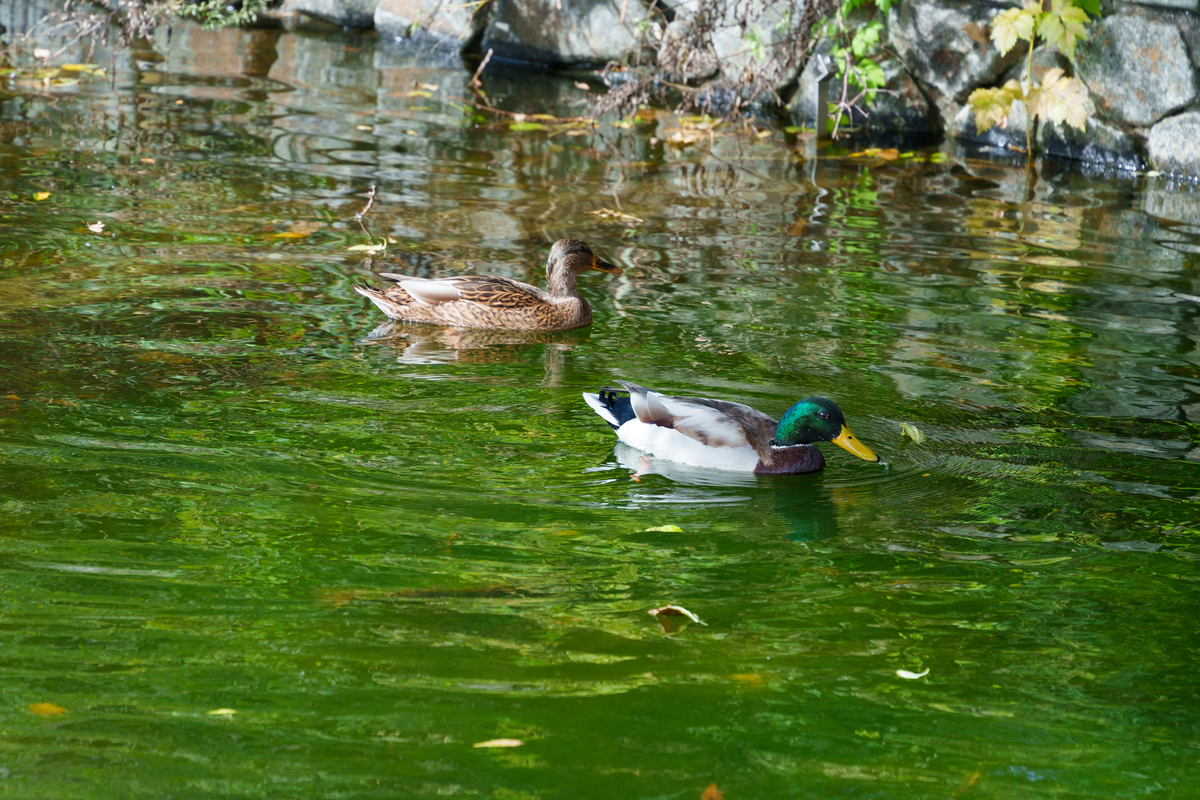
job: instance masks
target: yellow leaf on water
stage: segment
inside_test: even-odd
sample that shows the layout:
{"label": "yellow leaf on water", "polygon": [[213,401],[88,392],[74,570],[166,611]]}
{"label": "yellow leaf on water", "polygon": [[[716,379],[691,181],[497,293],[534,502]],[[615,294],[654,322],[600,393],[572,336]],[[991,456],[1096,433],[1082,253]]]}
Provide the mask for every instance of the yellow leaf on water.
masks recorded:
{"label": "yellow leaf on water", "polygon": [[501,738],[480,742],[473,744],[473,748],[506,748],[524,746],[524,741],[517,739],[513,739]]}
{"label": "yellow leaf on water", "polygon": [[273,234],[273,238],[293,239],[304,238],[310,234],[293,231],[287,231],[289,232],[284,232]]}
{"label": "yellow leaf on water", "polygon": [[909,423],[901,423],[902,432],[902,436],[908,436],[914,443],[919,444],[923,442],[926,438],[922,431]]}
{"label": "yellow leaf on water", "polygon": [[41,201],[46,199],[51,196],[51,192],[38,192],[33,195],[33,198],[37,201]]}
{"label": "yellow leaf on water", "polygon": [[140,158],[141,163],[151,164],[155,164],[156,160],[151,157]]}
{"label": "yellow leaf on water", "polygon": [[105,227],[104,223],[101,220],[96,222],[87,224],[87,229],[95,233],[102,233]]}
{"label": "yellow leaf on water", "polygon": [[214,716],[231,716],[237,713],[236,709],[226,708],[219,708],[205,712],[209,715]]}
{"label": "yellow leaf on water", "polygon": [[434,92],[439,90],[439,85],[426,83],[419,83],[417,88],[430,92]]}
{"label": "yellow leaf on water", "polygon": [[659,616],[678,617],[683,616],[698,624],[705,625],[696,615],[685,608],[673,605],[668,605],[649,610],[648,613],[655,616]]}
{"label": "yellow leaf on water", "polygon": [[897,670],[895,674],[899,677],[910,680],[914,680],[919,679],[929,674],[930,670],[928,668],[918,674],[907,670]]}
{"label": "yellow leaf on water", "polygon": [[664,525],[645,529],[645,532],[683,532],[683,529],[676,525],[672,524]]}
{"label": "yellow leaf on water", "polygon": [[67,713],[68,710],[54,703],[44,702],[29,704],[28,710],[38,716],[55,716]]}
{"label": "yellow leaf on water", "polygon": [[723,800],[723,796],[715,783],[710,783],[703,791],[700,800]]}
{"label": "yellow leaf on water", "polygon": [[375,253],[384,249],[382,246],[376,245],[356,245],[345,248],[349,251]]}

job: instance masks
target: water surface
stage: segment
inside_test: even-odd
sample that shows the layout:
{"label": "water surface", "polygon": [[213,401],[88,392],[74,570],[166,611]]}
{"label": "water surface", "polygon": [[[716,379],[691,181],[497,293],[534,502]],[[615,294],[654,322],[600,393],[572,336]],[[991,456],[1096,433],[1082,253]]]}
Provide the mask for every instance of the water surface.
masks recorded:
{"label": "water surface", "polygon": [[[1083,175],[1050,163],[1033,175],[999,155],[923,149],[889,161],[787,135],[715,135],[682,149],[666,143],[674,116],[649,109],[630,125],[606,118],[593,132],[511,130],[512,119],[469,107],[468,74],[344,36],[177,29],[167,43],[118,55],[105,78],[47,94],[0,95],[0,791],[11,797],[296,797],[699,798],[710,783],[727,797],[1018,798],[1187,797],[1200,777],[1195,628],[1200,550],[1199,194],[1152,177]],[[821,475],[752,478],[639,461],[579,398],[620,377],[676,393],[738,399],[776,415],[802,395],[829,395],[888,466],[866,464],[829,445]],[[627,273],[581,279],[597,321],[585,331],[527,336],[379,325],[385,320],[350,287],[381,269],[433,276],[485,271],[539,283],[550,243],[578,235]],[[585,94],[570,78],[485,74],[487,100],[510,113],[586,114]],[[659,622],[646,611],[673,602],[705,623]],[[379,194],[362,230],[356,218],[373,184]],[[473,748],[495,738],[524,741],[516,748]],[[925,432],[920,445],[901,436],[901,422]],[[384,254],[349,249],[390,237]]]}

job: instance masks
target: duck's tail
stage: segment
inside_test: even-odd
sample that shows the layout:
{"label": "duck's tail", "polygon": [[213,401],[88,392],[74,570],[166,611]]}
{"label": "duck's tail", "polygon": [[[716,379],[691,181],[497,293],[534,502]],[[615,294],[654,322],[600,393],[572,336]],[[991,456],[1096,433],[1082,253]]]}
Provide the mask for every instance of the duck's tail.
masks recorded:
{"label": "duck's tail", "polygon": [[621,396],[617,394],[623,390],[604,387],[597,393],[583,393],[584,401],[615,430],[619,428],[626,422],[636,417],[630,399],[629,395]]}

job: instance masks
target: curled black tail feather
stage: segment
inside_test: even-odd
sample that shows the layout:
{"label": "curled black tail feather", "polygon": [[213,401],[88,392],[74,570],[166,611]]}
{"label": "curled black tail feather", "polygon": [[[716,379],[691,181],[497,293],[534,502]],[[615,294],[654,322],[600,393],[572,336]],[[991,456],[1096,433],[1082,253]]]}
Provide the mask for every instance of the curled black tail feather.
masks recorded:
{"label": "curled black tail feather", "polygon": [[616,425],[610,424],[615,430],[628,421],[636,418],[628,393],[622,389],[615,389],[611,387],[604,387],[599,390],[598,395],[600,401],[610,412],[617,421]]}

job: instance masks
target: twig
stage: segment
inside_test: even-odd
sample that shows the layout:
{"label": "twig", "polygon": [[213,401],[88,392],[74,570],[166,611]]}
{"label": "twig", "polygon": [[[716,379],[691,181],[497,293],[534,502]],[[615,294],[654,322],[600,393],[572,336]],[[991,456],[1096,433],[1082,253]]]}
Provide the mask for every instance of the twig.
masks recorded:
{"label": "twig", "polygon": [[370,212],[374,204],[377,194],[377,189],[376,185],[370,185],[367,197],[367,202],[364,208],[356,216],[360,221]]}
{"label": "twig", "polygon": [[489,48],[483,59],[476,70],[471,80],[469,81],[468,86],[477,89],[482,87],[479,77],[489,62],[493,54],[493,49]]}
{"label": "twig", "polygon": [[368,238],[368,243],[374,244],[374,238],[365,223],[365,216],[372,208],[377,195],[377,187],[371,184],[367,197],[367,204],[361,212],[356,213],[355,218],[364,234]]}

